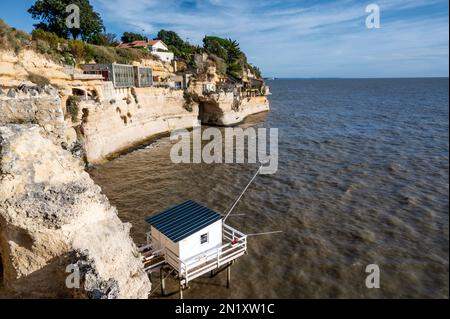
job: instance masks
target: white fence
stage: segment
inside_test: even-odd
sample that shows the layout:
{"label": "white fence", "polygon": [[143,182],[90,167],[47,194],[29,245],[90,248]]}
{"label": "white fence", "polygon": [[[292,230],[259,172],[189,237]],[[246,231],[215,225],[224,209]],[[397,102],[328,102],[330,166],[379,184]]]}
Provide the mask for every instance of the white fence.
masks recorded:
{"label": "white fence", "polygon": [[[208,272],[219,268],[231,262],[246,253],[247,249],[247,236],[233,228],[223,223],[223,240],[226,244],[214,248],[185,260],[181,261],[176,253],[166,247],[162,249],[157,249],[160,247],[153,247],[151,242],[140,249],[144,256],[144,265],[147,261],[148,266],[144,269],[150,272],[162,265],[158,257],[164,256],[164,262],[168,264],[178,272],[182,284],[187,285],[189,281],[199,277]],[[152,258],[156,263],[151,263]],[[149,241],[151,236],[147,236]],[[144,251],[148,251],[146,256]],[[152,249],[153,253],[149,253]]]}

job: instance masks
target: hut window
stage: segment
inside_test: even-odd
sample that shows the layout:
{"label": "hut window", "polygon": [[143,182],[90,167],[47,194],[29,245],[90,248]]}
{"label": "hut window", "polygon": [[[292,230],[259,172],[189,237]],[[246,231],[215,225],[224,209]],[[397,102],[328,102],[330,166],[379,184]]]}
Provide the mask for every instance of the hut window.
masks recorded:
{"label": "hut window", "polygon": [[207,233],[202,235],[201,236],[200,240],[201,244],[203,244],[208,243],[209,240],[208,239],[209,235],[208,237],[209,234]]}

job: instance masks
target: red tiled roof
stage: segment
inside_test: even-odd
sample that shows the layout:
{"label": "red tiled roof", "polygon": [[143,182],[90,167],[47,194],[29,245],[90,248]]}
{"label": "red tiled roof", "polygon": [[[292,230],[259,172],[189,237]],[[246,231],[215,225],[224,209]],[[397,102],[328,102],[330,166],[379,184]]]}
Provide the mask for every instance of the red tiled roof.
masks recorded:
{"label": "red tiled roof", "polygon": [[122,48],[144,48],[148,46],[152,46],[156,44],[162,40],[153,40],[147,41],[143,40],[139,40],[129,43],[122,43],[117,47]]}
{"label": "red tiled roof", "polygon": [[135,42],[127,43],[123,43],[118,46],[120,48],[138,48],[142,47],[143,48],[147,47],[147,41],[133,41]]}

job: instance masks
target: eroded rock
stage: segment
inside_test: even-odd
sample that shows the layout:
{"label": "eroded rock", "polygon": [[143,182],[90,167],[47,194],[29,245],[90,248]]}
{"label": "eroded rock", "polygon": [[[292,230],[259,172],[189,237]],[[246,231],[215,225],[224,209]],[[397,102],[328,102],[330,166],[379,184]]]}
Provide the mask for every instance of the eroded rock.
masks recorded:
{"label": "eroded rock", "polygon": [[[27,298],[80,298],[147,298],[151,287],[149,280],[143,269],[139,254],[129,235],[131,225],[122,223],[118,217],[117,212],[83,168],[81,162],[73,157],[70,153],[43,136],[43,129],[36,125],[14,125],[0,126],[0,255],[2,260],[3,274],[2,295]],[[78,265],[80,273],[80,288],[67,287],[66,279],[71,274],[67,270],[68,265]]]}

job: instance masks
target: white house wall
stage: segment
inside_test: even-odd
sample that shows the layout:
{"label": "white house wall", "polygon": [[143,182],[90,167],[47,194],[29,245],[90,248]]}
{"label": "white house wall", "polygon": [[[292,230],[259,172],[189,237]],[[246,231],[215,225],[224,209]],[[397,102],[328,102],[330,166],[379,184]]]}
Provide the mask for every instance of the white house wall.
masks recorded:
{"label": "white house wall", "polygon": [[151,53],[158,57],[161,61],[166,62],[172,62],[174,58],[174,53],[170,52],[163,52],[155,51]]}
{"label": "white house wall", "polygon": [[[160,249],[167,248],[178,256],[180,251],[179,248],[179,243],[175,243],[173,242],[155,228],[151,226],[151,231],[152,239],[153,243],[157,243],[157,245],[154,249]],[[171,264],[177,269],[179,269],[180,265],[178,264],[179,265]]]}
{"label": "white house wall", "polygon": [[152,46],[152,50],[155,51],[159,49],[168,51],[168,47],[164,45],[160,40],[159,42],[157,42],[153,45]]}
{"label": "white house wall", "polygon": [[[179,258],[184,261],[194,256],[211,249],[222,246],[222,219],[212,224],[195,233],[184,239],[179,242]],[[202,245],[200,241],[201,234],[209,233],[208,239],[209,239],[208,243]]]}

